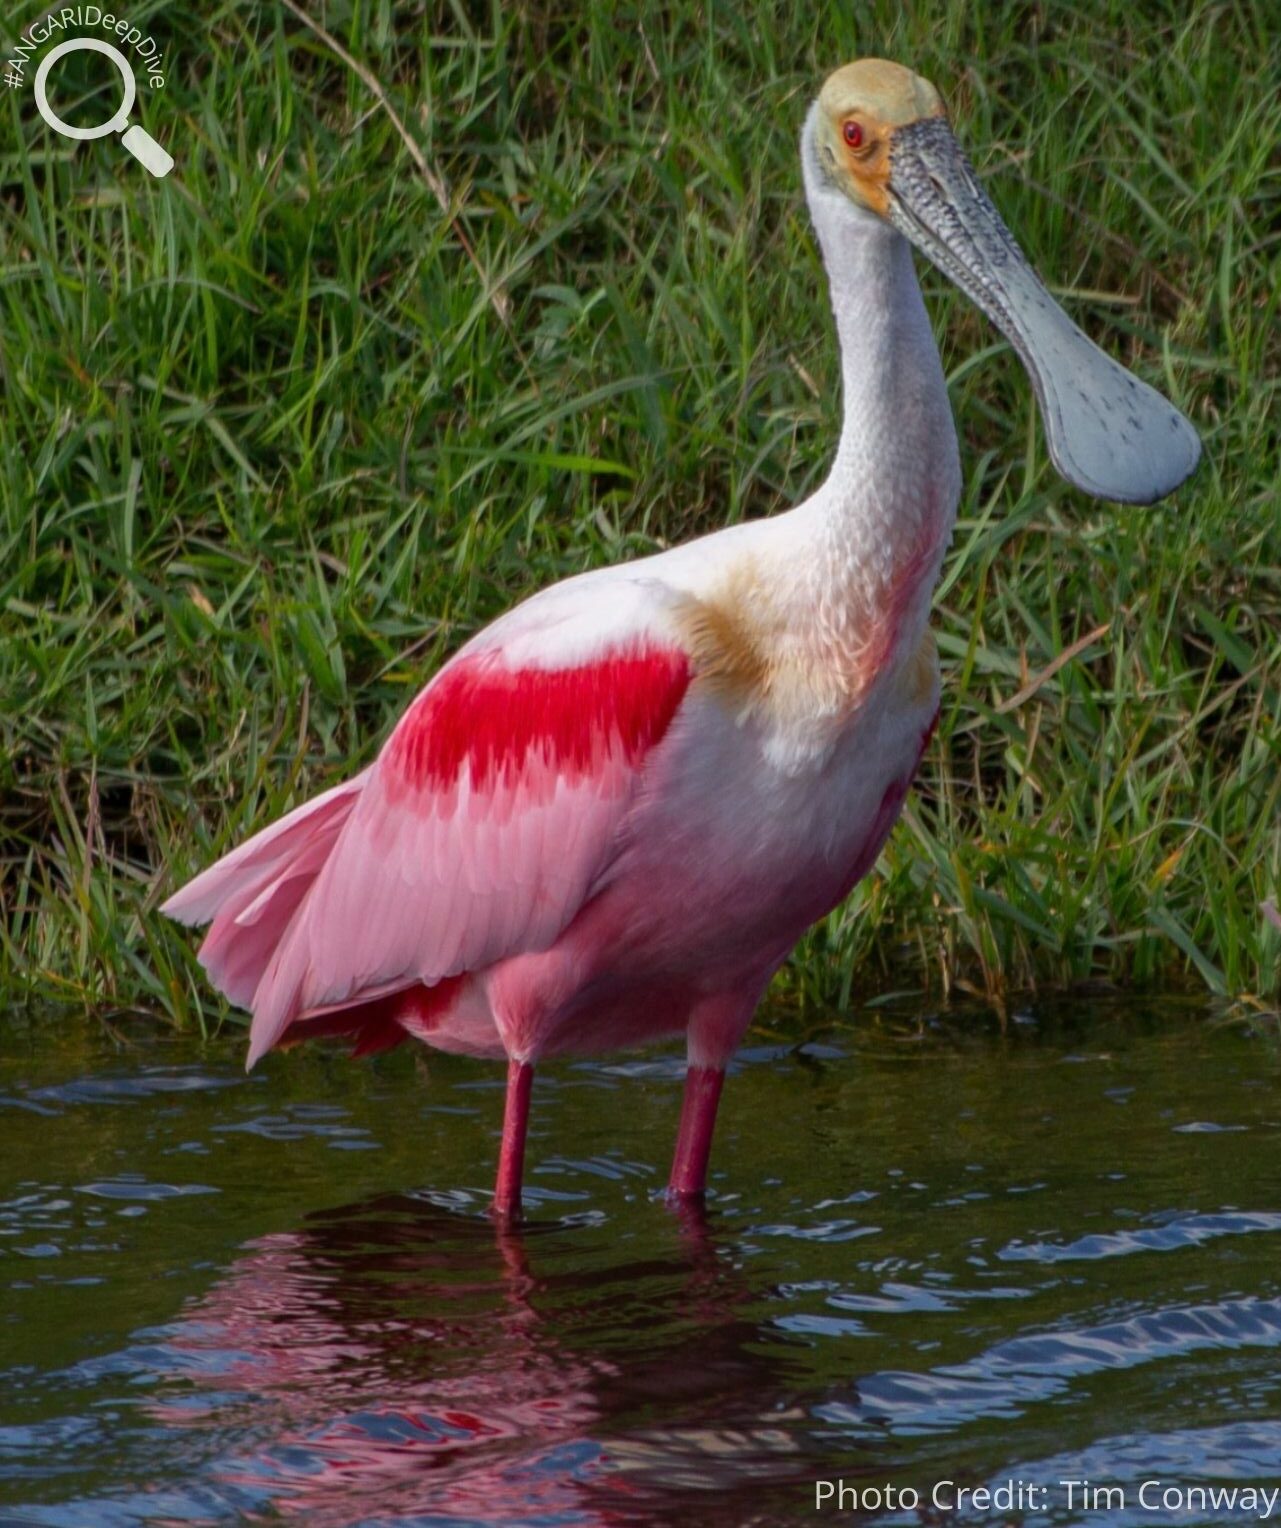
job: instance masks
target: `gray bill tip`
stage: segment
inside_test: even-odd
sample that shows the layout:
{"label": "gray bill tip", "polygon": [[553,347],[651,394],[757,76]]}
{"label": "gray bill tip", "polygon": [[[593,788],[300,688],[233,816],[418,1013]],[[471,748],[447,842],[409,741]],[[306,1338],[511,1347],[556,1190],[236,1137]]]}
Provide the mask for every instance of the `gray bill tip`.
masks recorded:
{"label": "gray bill tip", "polygon": [[1039,403],[1051,460],[1064,479],[1092,496],[1117,502],[1150,503],[1167,496],[1193,472],[1201,455],[1201,443],[1190,421],[1159,393],[1104,353],[1074,324],[1041,283],[983,189],[945,121],[937,116],[910,124],[894,133],[888,206],[890,221],[979,306],[1009,340],[1028,372]]}

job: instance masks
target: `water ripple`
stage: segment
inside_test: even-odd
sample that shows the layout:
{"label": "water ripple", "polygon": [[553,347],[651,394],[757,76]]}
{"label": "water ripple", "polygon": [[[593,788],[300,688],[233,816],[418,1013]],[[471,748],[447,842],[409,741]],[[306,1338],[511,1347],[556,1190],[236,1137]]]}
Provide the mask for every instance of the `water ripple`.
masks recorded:
{"label": "water ripple", "polygon": [[58,1105],[99,1104],[130,1104],[158,1095],[195,1093],[245,1085],[245,1078],[232,1075],[215,1074],[194,1067],[190,1068],[154,1068],[125,1073],[88,1074],[60,1083],[30,1089],[17,1098],[0,1098],[0,1105],[13,1104],[45,1114],[58,1114],[64,1112]]}
{"label": "water ripple", "polygon": [[1021,1415],[1031,1404],[1048,1402],[1064,1392],[1072,1382],[1106,1370],[1122,1370],[1207,1349],[1223,1351],[1281,1345],[1281,1300],[1244,1299],[1216,1304],[1167,1309],[1093,1327],[1021,1336],[999,1343],[966,1364],[944,1366],[924,1372],[881,1372],[858,1380],[856,1401],[835,1401],[817,1409],[816,1415],[840,1425],[908,1435],[933,1430],[950,1430],[983,1418],[1011,1418]]}
{"label": "water ripple", "polygon": [[1013,1241],[996,1254],[1003,1261],[1026,1261],[1050,1264],[1065,1261],[1119,1257],[1146,1251],[1168,1251],[1201,1244],[1218,1237],[1281,1231],[1281,1212],[1224,1212],[1216,1214],[1196,1214],[1175,1218],[1162,1225],[1118,1232],[1089,1234],[1064,1244]]}
{"label": "water ripple", "polygon": [[220,1193],[220,1189],[207,1185],[193,1183],[181,1184],[149,1181],[139,1175],[123,1174],[113,1179],[78,1185],[78,1192],[95,1197],[115,1200],[144,1201],[148,1202],[180,1197],[196,1196]]}
{"label": "water ripple", "polygon": [[305,1116],[299,1117],[299,1111],[295,1110],[288,1114],[265,1114],[234,1123],[220,1123],[213,1127],[213,1133],[227,1135],[242,1134],[255,1135],[272,1141],[285,1141],[309,1138],[323,1138],[333,1143],[354,1141],[369,1138],[369,1130],[347,1124],[329,1123],[336,1112],[339,1117],[344,1117],[341,1111],[327,1112],[319,1119]]}
{"label": "water ripple", "polygon": [[[1201,1490],[1241,1490],[1253,1484],[1269,1492],[1277,1489],[1276,1465],[1281,1456],[1281,1421],[1250,1418],[1214,1427],[1107,1434],[1078,1450],[1011,1465],[992,1486],[1011,1478],[1052,1484],[1056,1509],[1026,1515],[1023,1528],[1037,1528],[1049,1522],[1088,1522],[1090,1528],[1148,1528],[1176,1521],[1180,1528],[1222,1528],[1225,1522],[1259,1522],[1264,1515],[1258,1510],[1231,1509],[1224,1501],[1204,1507]],[[1089,1506],[1087,1517],[1081,1513],[1078,1483],[1075,1512],[1068,1507],[1066,1490],[1061,1482],[1105,1482],[1116,1505]],[[1160,1506],[1162,1493],[1169,1488],[1182,1493],[1178,1511]],[[1005,1526],[1009,1514],[994,1513],[990,1518],[972,1517],[967,1522]],[[1142,1492],[1144,1481],[1161,1483]],[[1117,1487],[1124,1496],[1123,1506],[1115,1493]]]}

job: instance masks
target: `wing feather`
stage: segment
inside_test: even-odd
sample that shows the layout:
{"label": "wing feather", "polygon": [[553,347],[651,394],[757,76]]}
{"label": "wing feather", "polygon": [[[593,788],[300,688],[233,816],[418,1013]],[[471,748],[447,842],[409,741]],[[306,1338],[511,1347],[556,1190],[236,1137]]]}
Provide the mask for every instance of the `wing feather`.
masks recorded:
{"label": "wing feather", "polygon": [[576,660],[565,620],[554,611],[553,661],[540,663],[537,637],[523,630],[516,645],[494,639],[463,650],[409,707],[368,774],[323,866],[310,882],[254,993],[250,1065],[276,1042],[298,1014],[355,1000],[363,991],[413,982],[431,985],[513,954],[548,948],[573,917],[610,858],[650,754],[670,727],[691,681],[689,656],[671,636],[632,621],[602,640],[598,630],[587,631]]}

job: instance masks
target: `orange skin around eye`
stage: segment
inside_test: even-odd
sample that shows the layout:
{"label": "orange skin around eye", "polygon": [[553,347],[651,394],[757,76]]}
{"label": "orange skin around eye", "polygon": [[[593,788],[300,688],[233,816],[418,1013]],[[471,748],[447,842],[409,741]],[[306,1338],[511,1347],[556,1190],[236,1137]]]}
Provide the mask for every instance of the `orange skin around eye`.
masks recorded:
{"label": "orange skin around eye", "polygon": [[883,217],[888,209],[888,186],[890,175],[890,158],[889,147],[893,129],[880,123],[870,123],[850,117],[842,125],[842,138],[845,146],[847,167],[868,206]]}

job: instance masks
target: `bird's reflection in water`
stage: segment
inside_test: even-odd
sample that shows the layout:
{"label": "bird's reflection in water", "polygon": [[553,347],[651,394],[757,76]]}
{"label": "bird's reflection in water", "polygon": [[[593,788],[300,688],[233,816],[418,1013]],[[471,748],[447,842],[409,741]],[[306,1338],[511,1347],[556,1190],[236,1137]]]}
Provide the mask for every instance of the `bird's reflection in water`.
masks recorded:
{"label": "bird's reflection in water", "polygon": [[624,1261],[604,1228],[554,1223],[513,1231],[413,1196],[389,1196],[310,1218],[298,1229],[256,1241],[211,1293],[188,1311],[169,1343],[177,1372],[158,1406],[164,1423],[219,1433],[212,1473],[243,1507],[272,1508],[324,1528],[369,1521],[617,1524],[670,1521],[678,1502],[704,1523],[773,1522],[769,1502],[798,1509],[817,1469],[788,1389],[795,1352],[748,1315],[748,1287],[698,1212],[658,1228],[664,1253],[643,1261]]}

